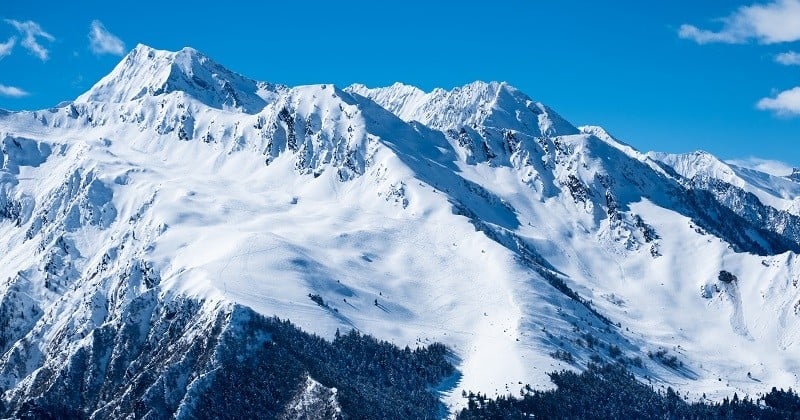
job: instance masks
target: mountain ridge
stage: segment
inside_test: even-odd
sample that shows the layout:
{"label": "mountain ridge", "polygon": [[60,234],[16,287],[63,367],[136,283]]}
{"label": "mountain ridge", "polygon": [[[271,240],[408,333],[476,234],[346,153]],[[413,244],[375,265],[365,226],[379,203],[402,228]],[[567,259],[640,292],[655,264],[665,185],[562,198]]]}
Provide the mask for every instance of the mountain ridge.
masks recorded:
{"label": "mountain ridge", "polygon": [[275,94],[275,90],[281,88],[261,82],[257,82],[226,69],[195,49],[187,47],[173,53],[154,49],[143,44],[139,44],[131,50],[111,72],[86,92],[77,98],[75,102],[127,102],[135,100],[147,94],[156,96],[176,91],[181,91],[191,94],[201,101],[212,107],[223,109],[227,107],[241,110],[247,113],[255,113],[265,105],[268,97]]}
{"label": "mountain ridge", "polygon": [[[547,370],[560,367],[579,369],[595,357],[628,363],[638,376],[651,378],[660,386],[680,385],[695,397],[757,392],[760,383],[797,387],[800,362],[789,350],[800,336],[797,250],[800,225],[777,180],[755,172],[711,171],[687,158],[638,151],[597,127],[577,127],[508,84],[477,82],[459,88],[427,92],[400,84],[373,90],[358,84],[340,89],[330,84],[290,87],[256,82],[232,72],[190,48],[172,54],[139,45],[110,74],[73,102],[53,109],[0,115],[0,280],[0,323],[3,332],[0,378],[6,400],[18,408],[35,396],[30,387],[45,371],[61,375],[91,343],[86,339],[123,325],[157,331],[170,325],[168,317],[151,317],[141,305],[242,305],[261,315],[288,318],[307,331],[332,339],[337,329],[353,329],[412,347],[439,341],[453,348],[461,377],[442,393],[451,409],[463,404],[462,389],[501,395],[521,382],[548,386]],[[132,356],[116,346],[110,358],[124,365]],[[101,372],[106,361],[88,364]],[[719,340],[733,344],[720,353]]]}

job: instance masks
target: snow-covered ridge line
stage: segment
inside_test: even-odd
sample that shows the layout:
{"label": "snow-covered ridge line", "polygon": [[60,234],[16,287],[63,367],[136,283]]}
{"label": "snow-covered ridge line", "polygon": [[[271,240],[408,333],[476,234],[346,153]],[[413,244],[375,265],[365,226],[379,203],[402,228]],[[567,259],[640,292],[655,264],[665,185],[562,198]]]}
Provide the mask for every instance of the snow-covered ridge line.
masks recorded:
{"label": "snow-covered ridge line", "polygon": [[[244,305],[263,315],[288,318],[306,330],[326,336],[353,328],[410,348],[440,340],[459,356],[460,381],[444,393],[448,404],[460,405],[462,389],[492,394],[515,392],[519,382],[548,386],[547,371],[563,367],[579,368],[594,357],[625,362],[660,386],[675,385],[698,396],[758,393],[762,384],[797,388],[800,362],[794,351],[800,335],[797,253],[800,230],[792,181],[722,163],[710,156],[645,154],[618,140],[601,127],[577,127],[505,82],[481,82],[428,92],[400,84],[382,88],[323,85],[288,87],[253,81],[228,70],[191,48],[172,53],[138,45],[111,73],[75,101],[49,110],[0,114],[0,380],[8,398],[33,398],[35,380],[46,371],[67,375],[66,366],[81,359],[86,342],[121,328],[145,331],[151,312],[174,299],[205,303],[211,320],[227,305]],[[198,335],[212,327],[197,321]],[[26,364],[11,363],[23,353]]]}
{"label": "snow-covered ridge line", "polygon": [[248,113],[254,113],[258,111],[280,91],[282,87],[252,80],[228,70],[194,49],[188,47],[176,52],[161,51],[139,44],[106,76],[85,93],[77,98],[76,102],[106,102],[116,103],[133,101],[148,95],[156,95],[177,91],[184,91],[209,106],[222,109],[236,109]]}

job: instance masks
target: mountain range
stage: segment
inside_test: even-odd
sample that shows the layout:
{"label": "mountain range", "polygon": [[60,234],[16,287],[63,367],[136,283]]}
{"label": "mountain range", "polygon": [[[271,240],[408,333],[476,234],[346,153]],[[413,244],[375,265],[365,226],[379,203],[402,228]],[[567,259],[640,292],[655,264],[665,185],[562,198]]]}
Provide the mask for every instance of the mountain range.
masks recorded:
{"label": "mountain range", "polygon": [[[766,386],[800,387],[800,264],[800,178],[796,173],[780,176],[726,162],[704,152],[677,154],[639,151],[596,126],[576,126],[507,83],[481,82],[428,92],[399,83],[386,87],[317,85],[292,87],[255,81],[229,70],[190,47],[172,53],[138,45],[99,83],[75,100],[43,111],[0,112],[0,386],[4,409],[12,415],[69,408],[84,417],[166,416],[193,418],[232,362],[249,363],[272,338],[270,317],[286,318],[303,331],[331,340],[350,329],[410,350],[442,343],[455,370],[429,384],[448,411],[464,406],[463,390],[498,395],[517,392],[523,384],[551,387],[547,372],[563,368],[581,370],[590,360],[620,361],[655,387],[677,387],[695,399],[764,392]],[[287,400],[286,409],[314,403],[341,413],[332,380],[315,376],[301,349],[292,356],[305,363],[301,391]]]}

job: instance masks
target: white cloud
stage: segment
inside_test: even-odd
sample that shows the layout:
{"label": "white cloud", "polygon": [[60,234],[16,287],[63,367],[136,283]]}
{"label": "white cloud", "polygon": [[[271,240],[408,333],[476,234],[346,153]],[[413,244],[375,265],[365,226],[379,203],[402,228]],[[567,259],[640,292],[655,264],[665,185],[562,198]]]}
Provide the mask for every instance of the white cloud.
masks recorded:
{"label": "white cloud", "polygon": [[5,96],[17,98],[27,96],[29,95],[29,93],[17,87],[11,86],[7,86],[0,84],[0,96]]}
{"label": "white cloud", "polygon": [[693,40],[699,44],[702,44],[718,42],[725,43],[739,43],[744,42],[736,36],[730,33],[722,32],[716,32],[700,29],[692,25],[685,24],[680,27],[678,34],[680,38],[689,39]]}
{"label": "white cloud", "polygon": [[756,105],[758,109],[772,111],[779,115],[800,115],[800,87],[796,87],[779,93],[773,98],[763,98]]}
{"label": "white cloud", "polygon": [[99,20],[94,20],[91,24],[89,35],[90,43],[90,47],[93,53],[98,54],[104,54],[123,55],[125,50],[124,43],[117,37],[109,32]]}
{"label": "white cloud", "polygon": [[742,43],[754,40],[766,44],[800,41],[800,0],[775,0],[769,3],[741,7],[732,14],[721,19],[722,27],[719,31],[701,29],[692,25],[685,24],[680,27],[678,34],[681,38],[690,39],[700,44],[719,42],[724,43]]}
{"label": "white cloud", "polygon": [[10,55],[16,42],[16,38],[12,36],[9,40],[4,43],[0,43],[0,59],[4,58],[6,56]]}
{"label": "white cloud", "polygon": [[786,176],[792,173],[793,170],[792,166],[784,162],[774,160],[770,160],[754,157],[748,157],[748,158],[728,160],[726,161],[727,163],[742,167],[756,170],[775,176]]}
{"label": "white cloud", "polygon": [[788,66],[796,65],[800,65],[800,53],[793,51],[789,51],[784,53],[779,54],[775,57],[775,61],[780,64]]}
{"label": "white cloud", "polygon": [[48,60],[49,51],[39,43],[38,38],[42,38],[49,41],[53,41],[56,39],[53,36],[43,30],[40,25],[32,21],[21,22],[16,20],[6,19],[5,21],[16,28],[23,37],[23,38],[20,44],[43,61]]}

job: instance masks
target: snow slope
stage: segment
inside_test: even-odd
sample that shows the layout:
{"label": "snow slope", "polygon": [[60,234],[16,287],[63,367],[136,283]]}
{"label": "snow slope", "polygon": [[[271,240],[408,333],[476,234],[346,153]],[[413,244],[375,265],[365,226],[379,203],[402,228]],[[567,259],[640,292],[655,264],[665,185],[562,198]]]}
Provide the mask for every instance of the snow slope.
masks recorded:
{"label": "snow slope", "polygon": [[[799,387],[800,307],[797,222],[791,204],[797,190],[790,180],[724,164],[711,156],[642,154],[596,127],[576,127],[508,84],[476,82],[458,89],[427,92],[400,84],[373,90],[359,84],[343,89],[330,85],[288,87],[253,81],[226,69],[191,48],[171,53],[139,45],[107,76],[72,103],[48,110],[0,114],[0,280],[0,352],[0,384],[9,400],[27,394],[41,372],[61,369],[103,326],[132,322],[127,308],[145,294],[164,304],[197,299],[203,320],[233,303],[291,320],[306,330],[331,338],[337,329],[355,328],[405,347],[440,341],[454,349],[461,376],[441,386],[444,401],[456,408],[463,389],[498,394],[518,391],[521,382],[548,387],[547,371],[563,367],[579,368],[592,357],[628,359],[636,373],[660,386],[672,385],[698,395],[756,394],[767,386]],[[553,358],[556,351],[569,351],[574,363]],[[737,276],[730,284],[718,279],[722,269]],[[721,182],[697,184],[698,175]],[[317,305],[308,295],[320,295],[326,306]]]}
{"label": "snow slope", "polygon": [[763,203],[780,210],[784,210],[795,215],[800,215],[800,183],[788,176],[779,176],[731,163],[724,162],[705,152],[698,151],[696,152],[682,155],[658,153],[649,153],[651,157],[670,166],[682,176],[689,179],[696,178],[712,178],[725,182],[755,195]]}

